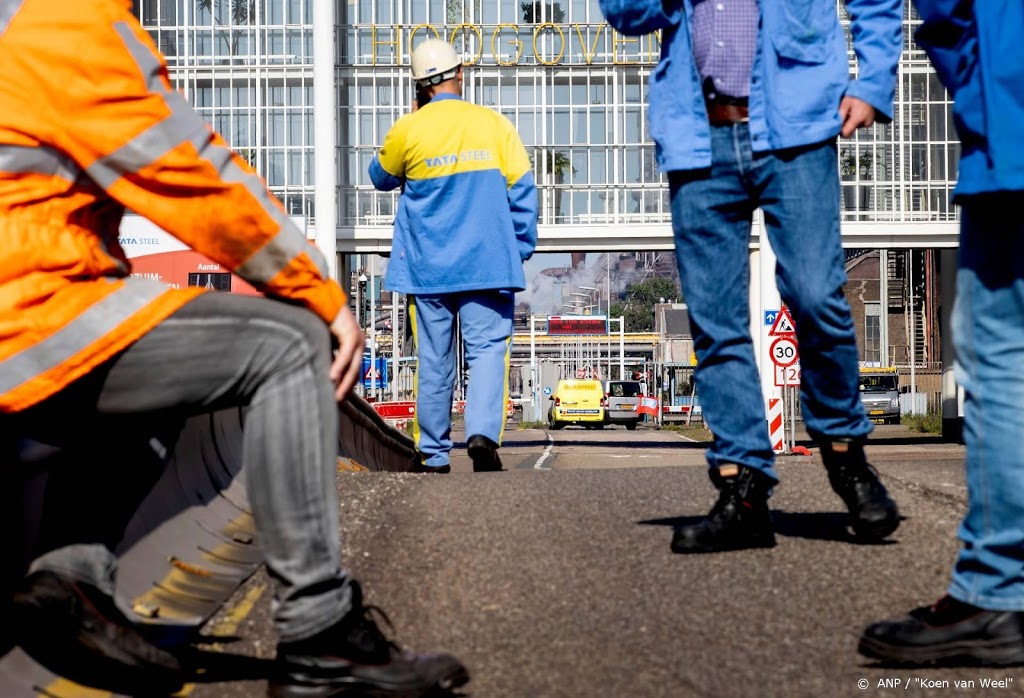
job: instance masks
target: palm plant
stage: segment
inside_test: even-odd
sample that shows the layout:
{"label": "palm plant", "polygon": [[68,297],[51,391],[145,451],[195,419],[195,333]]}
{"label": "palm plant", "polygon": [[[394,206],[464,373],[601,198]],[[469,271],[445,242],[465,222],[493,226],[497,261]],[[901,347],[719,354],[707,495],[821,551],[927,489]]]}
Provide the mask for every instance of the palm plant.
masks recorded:
{"label": "palm plant", "polygon": [[[565,152],[549,148],[535,148],[530,155],[531,166],[536,167],[536,160],[539,155],[542,161],[542,183],[558,185],[565,183],[567,173],[571,171],[574,175],[577,171],[572,165],[571,160]],[[562,190],[556,187],[554,191],[554,209],[556,216],[560,208]]]}
{"label": "palm plant", "polygon": [[254,23],[257,15],[257,4],[261,0],[196,0],[196,10],[210,12],[214,24],[225,26],[225,10],[227,10],[228,25],[232,27],[230,31],[229,38],[225,39],[229,50],[229,54],[233,56],[237,53],[239,42],[242,36],[242,31],[233,28],[240,25],[250,25]]}

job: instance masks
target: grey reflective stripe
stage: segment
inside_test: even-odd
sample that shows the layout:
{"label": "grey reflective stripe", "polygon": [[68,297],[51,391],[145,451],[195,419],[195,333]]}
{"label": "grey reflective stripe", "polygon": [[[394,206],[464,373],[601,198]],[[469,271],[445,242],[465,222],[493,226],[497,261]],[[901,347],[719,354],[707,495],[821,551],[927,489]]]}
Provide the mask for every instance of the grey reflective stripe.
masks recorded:
{"label": "grey reflective stripe", "polygon": [[5,32],[11,20],[23,4],[23,0],[0,0],[0,36]]}
{"label": "grey reflective stripe", "polygon": [[0,144],[0,171],[23,174],[37,174],[59,177],[73,183],[81,175],[82,171],[74,161],[64,154],[47,146],[22,146],[6,144]]}
{"label": "grey reflective stripe", "polygon": [[61,329],[44,340],[0,363],[0,393],[9,392],[30,379],[56,367],[114,329],[131,316],[168,290],[167,285],[147,279],[127,278],[124,286],[90,307]]}
{"label": "grey reflective stripe", "polygon": [[116,23],[115,28],[135,60],[151,92],[162,95],[171,112],[170,116],[90,166],[87,173],[105,188],[110,188],[123,175],[136,172],[157,160],[169,151],[185,142],[192,143],[200,157],[211,163],[223,182],[242,185],[262,207],[267,215],[279,226],[279,233],[234,272],[253,284],[266,283],[281,271],[299,252],[306,252],[312,259],[322,277],[327,278],[329,268],[320,250],[310,243],[273,200],[259,176],[244,170],[233,161],[230,148],[213,143],[208,126],[177,91],[167,89],[161,78],[161,63],[155,54],[138,39],[127,23]]}
{"label": "grey reflective stripe", "polygon": [[114,151],[90,165],[86,171],[89,176],[105,189],[110,189],[124,174],[132,174],[151,164],[187,140],[191,141],[199,134],[208,139],[208,132],[205,124],[200,117],[193,112],[183,113],[173,112],[169,117],[146,130]]}

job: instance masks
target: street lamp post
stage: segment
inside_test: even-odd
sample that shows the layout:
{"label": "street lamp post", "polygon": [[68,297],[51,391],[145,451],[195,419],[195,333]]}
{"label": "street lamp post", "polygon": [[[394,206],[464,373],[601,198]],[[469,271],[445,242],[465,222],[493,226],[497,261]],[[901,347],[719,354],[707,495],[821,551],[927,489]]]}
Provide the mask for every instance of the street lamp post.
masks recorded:
{"label": "street lamp post", "polygon": [[370,361],[370,396],[376,400],[377,394],[376,345],[376,292],[375,255],[370,255],[369,317]]}
{"label": "street lamp post", "polygon": [[358,277],[357,289],[356,310],[357,321],[361,328],[365,326],[365,316],[363,302],[365,295],[367,281],[367,277],[362,269],[360,269]]}

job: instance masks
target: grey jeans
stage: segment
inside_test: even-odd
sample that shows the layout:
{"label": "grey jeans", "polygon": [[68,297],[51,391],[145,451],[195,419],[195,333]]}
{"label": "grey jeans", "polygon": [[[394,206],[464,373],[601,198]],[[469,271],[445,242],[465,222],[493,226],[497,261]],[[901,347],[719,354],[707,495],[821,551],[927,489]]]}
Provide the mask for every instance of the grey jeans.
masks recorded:
{"label": "grey jeans", "polygon": [[[156,481],[161,463],[148,443],[155,435],[173,443],[173,434],[189,416],[217,409],[237,407],[242,410],[244,471],[251,505],[269,573],[276,583],[274,618],[281,641],[304,639],[332,625],[350,609],[351,592],[346,571],[342,569],[336,477],[338,426],[337,408],[328,374],[332,351],[326,323],[307,310],[265,298],[213,292],[197,297],[113,359],[53,397],[17,416],[20,431],[82,457],[65,459],[74,465],[49,473],[38,556],[31,568],[61,571],[113,593],[116,560],[113,552],[138,504]],[[128,498],[117,494],[119,487],[128,489]]]}

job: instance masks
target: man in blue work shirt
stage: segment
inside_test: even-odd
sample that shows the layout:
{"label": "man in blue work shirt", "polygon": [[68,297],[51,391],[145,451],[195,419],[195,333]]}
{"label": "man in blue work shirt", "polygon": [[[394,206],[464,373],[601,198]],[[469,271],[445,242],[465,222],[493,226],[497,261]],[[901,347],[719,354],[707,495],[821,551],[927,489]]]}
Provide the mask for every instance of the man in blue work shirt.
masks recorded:
{"label": "man in blue work shirt", "polygon": [[922,22],[914,38],[927,51],[940,79],[954,97],[954,119],[962,147],[954,199],[961,211],[959,262],[952,324],[957,382],[964,388],[964,434],[968,507],[959,530],[961,547],[946,595],[932,606],[913,610],[907,618],[873,624],[862,635],[858,651],[865,656],[890,662],[921,664],[945,663],[994,666],[1024,663],[1024,457],[1020,444],[1024,426],[1024,230],[1020,210],[1024,195],[1024,55],[1019,44],[1024,32],[1024,5],[1018,0],[915,0]]}
{"label": "man in blue work shirt", "polygon": [[538,199],[529,157],[512,123],[498,112],[462,101],[462,63],[449,42],[429,38],[412,51],[412,71],[422,106],[395,122],[368,171],[376,188],[386,191],[402,187],[394,228],[393,246],[385,281],[386,288],[409,295],[411,325],[417,349],[415,443],[424,457],[421,472],[449,473],[451,416],[455,371],[455,324],[458,319],[470,371],[465,410],[466,444],[476,472],[503,469],[497,453],[506,419],[510,343],[513,331],[514,291],[526,289],[522,263],[532,255],[537,241]]}
{"label": "man in blue work shirt", "polygon": [[777,257],[777,284],[783,301],[793,313],[801,355],[803,416],[808,431],[819,445],[831,485],[846,504],[854,533],[869,540],[890,535],[900,523],[897,508],[864,455],[864,442],[872,427],[864,413],[858,390],[858,357],[854,326],[842,288],[845,282],[839,220],[840,195],[836,140],[882,119],[891,120],[897,67],[901,49],[902,0],[847,0],[858,63],[858,79],[850,80],[845,36],[832,0],[794,2],[789,0],[600,0],[609,24],[627,36],[661,31],[662,60],[651,75],[649,121],[661,170],[668,172],[676,253],[698,361],[695,379],[705,415],[716,439],[707,452],[711,478],[721,495],[709,515],[698,524],[676,529],[671,547],[675,553],[701,553],[775,545],[767,500],[778,481],[749,325],[748,245],[753,211],[761,207],[771,246]]}

